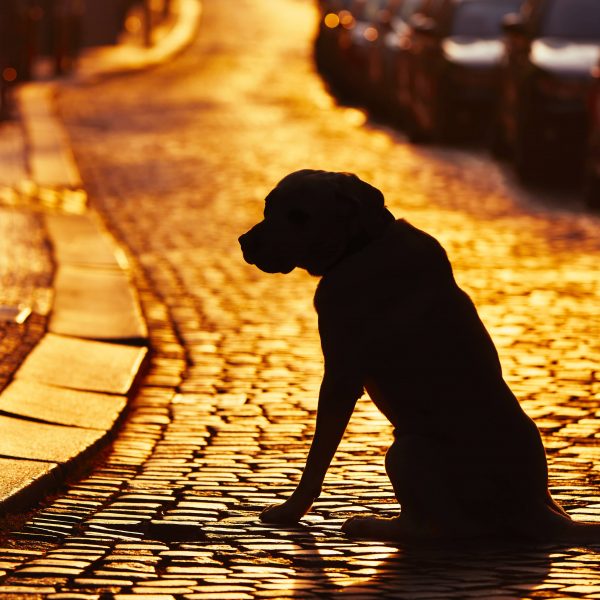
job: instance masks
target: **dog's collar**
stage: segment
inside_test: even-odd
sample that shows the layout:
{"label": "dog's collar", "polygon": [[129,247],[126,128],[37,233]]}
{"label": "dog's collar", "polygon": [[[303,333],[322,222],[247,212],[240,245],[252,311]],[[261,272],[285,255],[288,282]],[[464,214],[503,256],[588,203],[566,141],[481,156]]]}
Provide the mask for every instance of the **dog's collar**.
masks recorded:
{"label": "dog's collar", "polygon": [[375,238],[380,236],[374,237],[365,231],[361,231],[348,242],[345,251],[339,260],[342,260],[348,256],[356,253],[360,251],[370,244]]}
{"label": "dog's collar", "polygon": [[386,208],[384,209],[379,227],[374,231],[369,231],[362,229],[348,241],[346,248],[344,252],[335,263],[330,266],[328,270],[332,269],[347,257],[357,253],[362,250],[375,240],[381,237],[387,228],[396,220],[393,214]]}

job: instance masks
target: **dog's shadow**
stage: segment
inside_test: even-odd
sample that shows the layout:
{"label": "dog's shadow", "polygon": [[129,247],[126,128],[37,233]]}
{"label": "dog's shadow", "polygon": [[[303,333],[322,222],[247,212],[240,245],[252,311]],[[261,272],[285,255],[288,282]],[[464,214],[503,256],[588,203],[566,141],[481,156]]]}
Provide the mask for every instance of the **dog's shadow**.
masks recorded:
{"label": "dog's shadow", "polygon": [[[553,563],[552,555],[562,550],[556,546],[530,546],[498,541],[458,542],[453,545],[418,545],[400,546],[371,542],[354,542],[343,536],[325,536],[314,527],[302,527],[295,530],[289,538],[302,547],[302,551],[288,555],[297,577],[295,589],[298,597],[305,597],[309,581],[311,593],[320,598],[344,595],[365,598],[446,598],[467,596],[480,598],[494,596],[511,597],[527,596],[546,582]],[[338,544],[338,553],[330,552]]]}

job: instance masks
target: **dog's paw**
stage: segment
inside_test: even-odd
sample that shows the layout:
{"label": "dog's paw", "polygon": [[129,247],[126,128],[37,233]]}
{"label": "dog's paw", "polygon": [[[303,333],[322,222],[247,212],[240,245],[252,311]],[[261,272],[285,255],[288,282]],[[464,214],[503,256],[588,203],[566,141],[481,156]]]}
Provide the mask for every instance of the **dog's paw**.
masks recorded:
{"label": "dog's paw", "polygon": [[369,540],[394,541],[398,541],[403,540],[406,536],[405,528],[399,517],[386,518],[382,517],[363,517],[355,516],[348,519],[342,526],[342,531],[349,537]]}
{"label": "dog's paw", "polygon": [[354,516],[348,519],[342,526],[342,531],[350,537],[357,538],[383,540],[396,540],[402,538],[402,528],[400,525],[399,517],[391,518],[367,517]]}

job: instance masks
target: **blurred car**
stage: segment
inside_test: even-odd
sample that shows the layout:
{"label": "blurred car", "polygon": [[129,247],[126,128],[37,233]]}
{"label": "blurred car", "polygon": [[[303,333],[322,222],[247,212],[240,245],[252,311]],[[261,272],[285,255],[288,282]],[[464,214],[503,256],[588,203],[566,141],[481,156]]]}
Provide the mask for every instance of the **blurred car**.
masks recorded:
{"label": "blurred car", "polygon": [[593,81],[589,101],[588,113],[589,119],[589,135],[587,145],[587,150],[585,159],[584,182],[584,198],[587,205],[591,208],[596,210],[600,210],[600,62],[593,71]]}
{"label": "blurred car", "polygon": [[482,126],[487,124],[498,93],[498,76],[503,52],[501,23],[504,16],[520,8],[522,0],[425,0],[419,10],[410,18],[410,33],[408,43],[408,69],[406,98],[409,136],[415,141],[431,138],[445,139],[457,133],[464,133],[467,128],[472,132],[475,124]]}
{"label": "blurred car", "polygon": [[497,148],[504,149],[513,155],[518,175],[525,181],[535,180],[557,168],[565,171],[581,164],[587,133],[587,115],[586,104],[592,82],[591,72],[600,55],[600,0],[526,0],[520,13],[505,17],[506,51],[496,142]]}
{"label": "blurred car", "polygon": [[406,64],[407,36],[409,29],[408,21],[410,17],[422,4],[424,0],[391,0],[376,14],[376,19],[370,26],[375,29],[369,36],[372,40],[368,49],[367,82],[370,97],[369,103],[376,111],[394,122],[402,123],[402,99],[398,94],[404,87]]}
{"label": "blurred car", "polygon": [[9,118],[11,111],[9,93],[14,82],[25,74],[20,69],[25,53],[22,16],[15,0],[4,0],[0,5],[0,120]]}
{"label": "blurred car", "polygon": [[[397,106],[394,83],[397,71],[397,52],[401,45],[400,41],[407,28],[406,19],[423,0],[320,0],[321,20],[315,46],[316,63],[319,69],[326,77],[337,93],[349,100],[365,104],[379,112],[384,107]],[[389,113],[398,113],[396,109]]]}
{"label": "blurred car", "polygon": [[339,41],[343,54],[344,65],[342,75],[342,82],[345,93],[353,100],[364,103],[368,102],[370,98],[369,77],[369,63],[371,50],[379,35],[375,24],[378,20],[381,13],[388,4],[388,0],[353,0],[347,11],[342,11],[340,18],[342,25]]}
{"label": "blurred car", "polygon": [[346,31],[355,26],[355,19],[350,10],[355,0],[325,0],[320,2],[321,12],[321,18],[315,44],[315,60],[318,68],[324,74],[331,85],[341,91],[347,71],[347,47],[349,43],[349,36]]}

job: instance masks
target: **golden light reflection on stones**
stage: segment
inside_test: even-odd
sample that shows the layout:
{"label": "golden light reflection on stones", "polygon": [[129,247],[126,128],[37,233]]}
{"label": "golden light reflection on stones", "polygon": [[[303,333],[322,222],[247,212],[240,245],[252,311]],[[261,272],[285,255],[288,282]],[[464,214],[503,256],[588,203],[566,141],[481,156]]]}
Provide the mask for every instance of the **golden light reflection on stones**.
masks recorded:
{"label": "golden light reflection on stones", "polygon": [[7,206],[20,207],[25,209],[59,211],[74,214],[82,214],[86,211],[87,203],[87,195],[84,189],[56,188],[41,187],[31,180],[23,180],[15,187],[0,186],[0,206]]}
{"label": "golden light reflection on stones", "polygon": [[[136,79],[135,86],[108,80],[96,91],[69,89],[60,101],[84,176],[93,183],[99,208],[137,262],[138,278],[156,352],[152,368],[128,421],[105,464],[56,503],[62,514],[81,499],[100,503],[104,513],[81,508],[82,536],[71,544],[94,543],[103,558],[68,586],[71,591],[95,591],[94,580],[137,593],[166,577],[179,579],[189,598],[210,594],[325,597],[338,593],[357,598],[403,597],[410,598],[580,598],[592,592],[596,554],[579,550],[462,548],[398,551],[382,545],[349,541],[338,530],[347,516],[370,511],[391,517],[397,509],[382,461],[391,440],[391,428],[367,399],[361,399],[326,480],[324,492],[301,528],[272,530],[256,522],[261,508],[288,496],[298,480],[312,435],[322,360],[312,300],[316,280],[303,272],[271,277],[243,263],[235,239],[261,217],[263,196],[288,172],[304,167],[353,171],[381,189],[392,212],[435,235],[447,249],[460,285],[471,294],[502,355],[505,377],[540,427],[548,452],[552,491],[578,519],[599,520],[600,346],[598,217],[549,207],[543,198],[530,197],[483,154],[459,149],[414,147],[396,132],[369,124],[362,110],[337,106],[309,62],[316,15],[313,3],[290,0],[246,3],[242,12],[233,0],[220,0],[205,6],[206,26],[195,48],[172,66]],[[159,511],[163,519],[200,521],[209,540],[170,546],[138,536],[136,549],[124,548],[114,515],[142,522]],[[152,560],[123,559],[123,552],[162,559],[160,573]],[[98,123],[111,122],[98,136]]]}

